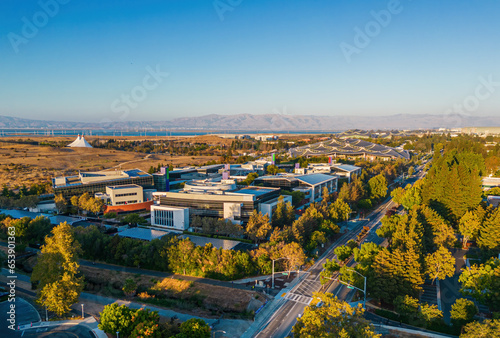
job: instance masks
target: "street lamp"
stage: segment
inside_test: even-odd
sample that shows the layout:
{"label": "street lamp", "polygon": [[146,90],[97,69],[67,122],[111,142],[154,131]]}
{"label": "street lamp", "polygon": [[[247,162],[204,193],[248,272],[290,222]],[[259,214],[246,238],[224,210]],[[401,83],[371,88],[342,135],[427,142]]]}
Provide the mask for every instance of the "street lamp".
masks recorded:
{"label": "street lamp", "polygon": [[274,289],[274,266],[275,266],[274,262],[282,259],[285,259],[285,257],[280,257],[282,258],[272,259],[272,289]]}
{"label": "street lamp", "polygon": [[366,310],[366,277],[361,274],[355,270],[354,269],[346,268],[346,270],[352,271],[364,278],[364,288],[363,290],[343,281],[338,278],[333,278],[323,277],[325,278],[337,281],[343,284],[348,286],[348,288],[350,288],[358,290],[364,293],[364,307]]}
{"label": "street lamp", "polygon": [[119,331],[116,331],[116,334],[117,338],[119,338]]}
{"label": "street lamp", "polygon": [[213,332],[213,336],[211,337],[215,338],[215,334],[219,332],[224,333],[222,334],[226,334],[226,332],[222,330],[218,330]]}
{"label": "street lamp", "polygon": [[82,310],[82,319],[84,319],[84,304],[83,303],[81,304]]}
{"label": "street lamp", "polygon": [[[346,270],[352,271],[356,273],[360,276],[364,278],[364,286],[363,290],[360,289],[354,286],[347,283],[345,284],[347,285],[360,291],[364,293],[364,307],[366,310],[366,284],[367,278],[354,269],[346,268]],[[338,280],[341,282],[343,282],[339,280],[341,279]]]}

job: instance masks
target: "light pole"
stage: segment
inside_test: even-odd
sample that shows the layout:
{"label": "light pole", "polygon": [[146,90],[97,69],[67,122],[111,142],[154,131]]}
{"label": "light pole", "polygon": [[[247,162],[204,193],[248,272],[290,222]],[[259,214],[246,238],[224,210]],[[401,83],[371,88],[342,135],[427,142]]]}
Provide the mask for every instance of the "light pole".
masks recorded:
{"label": "light pole", "polygon": [[285,259],[285,257],[280,257],[282,258],[272,259],[272,289],[274,289],[274,266],[275,266],[274,262],[278,260]]}
{"label": "light pole", "polygon": [[358,290],[362,292],[363,292],[364,296],[364,307],[366,310],[366,283],[367,279],[366,276],[365,276],[361,274],[357,271],[353,269],[347,268],[345,269],[351,271],[352,271],[356,273],[360,276],[364,278],[364,286],[363,290],[360,289],[352,285],[349,285],[349,286]]}
{"label": "light pole", "polygon": [[364,286],[363,290],[352,285],[343,281],[338,278],[325,278],[337,281],[343,284],[348,286],[348,288],[352,288],[360,291],[363,292],[364,296],[364,307],[366,310],[366,282],[367,278],[355,270],[354,269],[346,268],[346,270],[352,271],[364,278]]}
{"label": "light pole", "polygon": [[223,333],[224,335],[226,332],[222,330],[218,330],[213,332],[213,336],[211,337],[215,338],[215,334],[219,332]]}
{"label": "light pole", "polygon": [[46,308],[46,321],[48,321],[48,314],[47,305]]}
{"label": "light pole", "polygon": [[117,331],[116,334],[117,338],[119,338],[119,331]]}
{"label": "light pole", "polygon": [[84,304],[83,303],[81,304],[82,310],[82,319],[84,319]]}

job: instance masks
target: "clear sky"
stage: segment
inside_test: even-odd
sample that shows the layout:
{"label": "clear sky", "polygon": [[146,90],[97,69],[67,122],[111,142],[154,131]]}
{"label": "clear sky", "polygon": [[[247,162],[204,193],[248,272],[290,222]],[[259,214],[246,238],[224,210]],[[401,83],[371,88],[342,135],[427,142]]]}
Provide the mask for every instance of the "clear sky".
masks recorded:
{"label": "clear sky", "polygon": [[76,121],[117,120],[167,120],[172,118],[210,114],[279,114],[343,115],[442,114],[452,111],[481,115],[500,115],[500,1],[431,0],[371,1],[331,0],[157,0],[85,0],[44,0],[38,1],[0,0],[0,115],[28,118]]}

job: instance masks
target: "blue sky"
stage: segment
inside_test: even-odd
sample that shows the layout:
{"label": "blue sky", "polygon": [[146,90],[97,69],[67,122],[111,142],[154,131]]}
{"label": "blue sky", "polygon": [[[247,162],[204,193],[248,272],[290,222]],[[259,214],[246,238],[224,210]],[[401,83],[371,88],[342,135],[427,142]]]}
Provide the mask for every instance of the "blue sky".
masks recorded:
{"label": "blue sky", "polygon": [[[121,120],[167,120],[172,118],[210,114],[271,114],[353,115],[434,114],[457,112],[465,105],[464,114],[497,115],[500,111],[500,77],[500,1],[426,0],[414,1],[288,0],[249,0],[109,1],[47,0],[35,1],[1,0],[0,5],[0,114],[28,118],[76,121]],[[345,46],[350,46],[352,54],[346,57]],[[159,70],[156,78],[149,74]],[[489,80],[490,86],[481,85]]]}

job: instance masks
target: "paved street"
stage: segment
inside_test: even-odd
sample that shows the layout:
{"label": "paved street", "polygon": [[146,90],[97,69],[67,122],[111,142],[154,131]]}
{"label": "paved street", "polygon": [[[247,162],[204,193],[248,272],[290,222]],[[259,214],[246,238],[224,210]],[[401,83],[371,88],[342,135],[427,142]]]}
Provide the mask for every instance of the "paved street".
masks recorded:
{"label": "paved street", "polygon": [[[338,246],[346,244],[349,240],[354,239],[364,226],[370,227],[369,239],[380,243],[384,240],[373,234],[381,219],[385,214],[386,210],[395,205],[389,197],[385,202],[381,205],[364,220],[358,221],[353,225],[352,230],[342,235],[316,263],[308,270],[309,275],[304,279],[284,297],[283,305],[275,313],[261,328],[255,337],[286,337],[291,331],[297,317],[301,314],[312,299],[312,294],[322,289],[319,274],[323,270],[322,266],[327,260],[335,257],[333,250]],[[347,292],[342,290],[336,282],[329,286],[328,291],[333,290],[342,297],[346,297],[352,294],[351,290],[345,288]]]}
{"label": "paved street", "polygon": [[[336,257],[333,251],[337,246],[345,245],[351,239],[356,239],[357,235],[365,225],[370,228],[370,232],[363,242],[373,242],[379,245],[386,240],[377,236],[375,231],[380,225],[380,221],[388,209],[392,208],[395,204],[389,196],[380,206],[364,219],[355,221],[350,221],[346,226],[349,230],[337,240],[309,270],[309,275],[301,281],[288,293],[284,296],[278,309],[256,331],[254,337],[262,337],[278,338],[287,337],[296,322],[297,317],[302,314],[305,308],[311,302],[313,293],[321,290],[335,293],[339,299],[346,300],[350,300],[354,294],[354,290],[347,289],[345,286],[336,282],[331,283],[326,289],[322,288],[319,277],[320,272],[323,270],[322,266],[326,261],[326,259],[332,259]],[[418,174],[405,181],[405,185],[414,183],[425,174],[421,171]]]}

